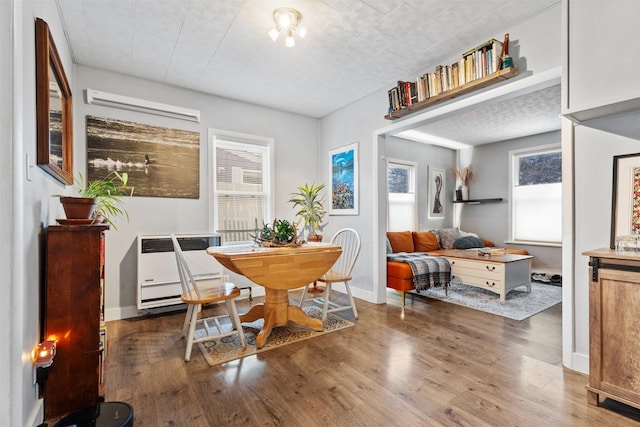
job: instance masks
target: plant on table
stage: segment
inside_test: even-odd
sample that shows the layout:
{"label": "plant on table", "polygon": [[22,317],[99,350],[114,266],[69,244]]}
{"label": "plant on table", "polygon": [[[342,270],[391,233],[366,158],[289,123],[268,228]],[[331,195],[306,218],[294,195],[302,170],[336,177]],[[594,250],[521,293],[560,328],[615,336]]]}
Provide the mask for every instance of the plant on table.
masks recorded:
{"label": "plant on table", "polygon": [[298,223],[302,220],[307,231],[307,239],[311,241],[322,241],[322,236],[321,232],[327,224],[322,223],[324,215],[327,213],[323,206],[323,197],[320,193],[324,188],[325,184],[316,185],[313,183],[310,185],[306,183],[302,186],[297,187],[297,192],[291,193],[292,198],[288,201],[292,203],[294,208],[299,208],[295,215],[299,218]]}
{"label": "plant on table", "polygon": [[262,229],[258,232],[256,236],[253,236],[256,243],[266,247],[279,246],[297,246],[300,244],[297,239],[296,225],[286,220],[281,220],[275,219],[273,225],[264,224]]}

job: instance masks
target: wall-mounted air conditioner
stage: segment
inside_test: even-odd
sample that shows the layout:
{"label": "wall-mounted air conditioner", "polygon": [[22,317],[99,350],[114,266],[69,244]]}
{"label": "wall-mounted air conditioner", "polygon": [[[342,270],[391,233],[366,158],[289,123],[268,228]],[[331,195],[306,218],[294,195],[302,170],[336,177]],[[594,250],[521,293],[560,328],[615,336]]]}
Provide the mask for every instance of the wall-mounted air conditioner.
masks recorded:
{"label": "wall-mounted air conditioner", "polygon": [[99,105],[141,112],[192,121],[196,122],[200,122],[200,111],[166,104],[149,101],[121,95],[94,90],[88,88],[86,91],[86,101],[88,104]]}

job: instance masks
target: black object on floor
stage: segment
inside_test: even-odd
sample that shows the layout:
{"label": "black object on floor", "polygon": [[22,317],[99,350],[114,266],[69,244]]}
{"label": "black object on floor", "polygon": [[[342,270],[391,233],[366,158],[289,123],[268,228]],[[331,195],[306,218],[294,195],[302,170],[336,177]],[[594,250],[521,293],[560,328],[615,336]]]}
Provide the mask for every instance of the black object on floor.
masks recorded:
{"label": "black object on floor", "polygon": [[133,417],[134,411],[132,406],[124,402],[102,402],[95,405],[87,407],[66,416],[56,423],[54,427],[133,427]]}
{"label": "black object on floor", "polygon": [[558,274],[554,274],[552,275],[544,273],[531,273],[531,280],[534,282],[554,285],[561,286],[562,284],[562,276]]}

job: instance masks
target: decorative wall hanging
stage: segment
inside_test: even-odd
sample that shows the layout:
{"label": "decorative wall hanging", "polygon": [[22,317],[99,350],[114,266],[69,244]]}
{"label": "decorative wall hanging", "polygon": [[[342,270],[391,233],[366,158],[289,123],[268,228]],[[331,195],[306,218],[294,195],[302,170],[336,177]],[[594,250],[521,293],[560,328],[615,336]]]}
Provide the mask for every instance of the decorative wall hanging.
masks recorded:
{"label": "decorative wall hanging", "polygon": [[148,125],[134,122],[87,116],[87,159],[88,163],[87,178],[89,182],[103,177],[113,170],[120,172],[127,172],[129,177],[128,185],[135,189],[133,197],[199,198],[200,133],[196,132]]}
{"label": "decorative wall hanging", "polygon": [[610,248],[615,250],[615,245],[616,237],[621,236],[637,235],[640,234],[640,153],[614,156],[613,173],[612,212],[610,243]]}
{"label": "decorative wall hanging", "polygon": [[445,216],[444,196],[445,192],[445,170],[443,169],[429,167],[429,177],[428,190],[429,194],[428,203],[428,218],[444,218]]}
{"label": "decorative wall hanging", "polygon": [[358,142],[330,151],[329,156],[331,187],[331,202],[329,208],[329,215],[359,215],[358,180]]}
{"label": "decorative wall hanging", "polygon": [[72,96],[69,84],[61,61],[47,23],[40,18],[36,18],[36,44],[35,48],[36,54],[36,111],[37,133],[37,164],[51,175],[64,184],[73,184],[73,171]]}

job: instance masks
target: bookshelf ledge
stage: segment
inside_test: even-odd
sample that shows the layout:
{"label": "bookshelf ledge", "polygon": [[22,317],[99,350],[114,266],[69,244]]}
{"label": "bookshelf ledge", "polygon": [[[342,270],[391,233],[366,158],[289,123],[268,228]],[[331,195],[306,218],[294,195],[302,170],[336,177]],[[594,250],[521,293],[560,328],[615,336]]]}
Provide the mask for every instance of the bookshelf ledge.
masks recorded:
{"label": "bookshelf ledge", "polygon": [[[509,67],[498,71],[492,74],[472,81],[459,87],[429,98],[411,105],[400,110],[394,111],[384,117],[390,120],[395,120],[424,109],[466,94],[486,87],[514,77],[518,75],[518,70],[514,67]],[[462,201],[468,203],[469,201]]]}
{"label": "bookshelf ledge", "polygon": [[454,200],[453,203],[472,204],[477,204],[495,202],[500,202],[504,199],[500,198],[488,198],[486,199],[482,199],[462,200]]}

